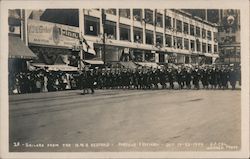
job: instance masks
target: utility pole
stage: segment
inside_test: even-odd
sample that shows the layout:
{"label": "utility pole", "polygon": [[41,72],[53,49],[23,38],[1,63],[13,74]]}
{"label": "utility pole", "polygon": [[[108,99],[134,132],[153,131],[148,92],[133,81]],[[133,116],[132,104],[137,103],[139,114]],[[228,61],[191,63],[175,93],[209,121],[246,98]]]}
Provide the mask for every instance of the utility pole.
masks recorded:
{"label": "utility pole", "polygon": [[106,24],[105,26],[106,20],[106,15],[104,9],[101,10],[102,18],[103,32],[103,40],[102,38],[103,42],[103,47],[102,45],[103,51],[103,60],[105,66],[106,63],[106,46],[105,42],[106,44],[105,37],[105,30]]}
{"label": "utility pole", "polygon": [[84,13],[82,8],[81,7],[78,11],[79,15],[79,42],[78,46],[80,43],[80,47],[79,56],[80,57],[78,66],[80,71],[82,71],[83,65],[82,66],[83,54],[83,35],[82,30],[83,32],[84,23],[83,19],[84,17]]}

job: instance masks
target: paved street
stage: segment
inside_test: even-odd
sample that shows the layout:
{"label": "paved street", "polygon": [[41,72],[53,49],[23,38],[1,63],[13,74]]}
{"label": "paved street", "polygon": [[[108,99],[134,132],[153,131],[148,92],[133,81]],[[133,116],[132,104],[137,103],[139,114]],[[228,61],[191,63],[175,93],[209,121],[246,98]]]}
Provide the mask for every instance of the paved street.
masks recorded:
{"label": "paved street", "polygon": [[186,150],[238,150],[240,147],[240,91],[222,90],[114,90],[97,90],[96,94],[80,95],[80,90],[71,91],[17,95],[10,96],[10,151],[165,151]]}

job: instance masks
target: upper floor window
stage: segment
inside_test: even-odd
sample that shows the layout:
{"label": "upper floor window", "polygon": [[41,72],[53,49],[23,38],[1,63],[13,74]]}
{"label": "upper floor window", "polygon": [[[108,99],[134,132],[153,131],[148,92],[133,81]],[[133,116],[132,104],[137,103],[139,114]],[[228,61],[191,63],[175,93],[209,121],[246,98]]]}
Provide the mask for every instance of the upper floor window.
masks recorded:
{"label": "upper floor window", "polygon": [[188,25],[189,24],[184,22],[184,33],[187,34],[189,33],[188,29],[189,31]]}
{"label": "upper floor window", "polygon": [[119,9],[119,13],[120,17],[123,17],[131,19],[130,18],[130,9]]}
{"label": "upper floor window", "polygon": [[167,16],[165,18],[165,27],[169,29],[172,27],[171,21],[171,17]]}
{"label": "upper floor window", "polygon": [[159,13],[157,13],[156,18],[156,26],[161,27],[163,27],[163,15]]}
{"label": "upper floor window", "polygon": [[143,20],[142,19],[142,9],[133,9],[133,16],[134,20],[139,21]]}
{"label": "upper floor window", "polygon": [[196,37],[200,37],[201,33],[200,35],[200,27],[196,27]]}
{"label": "upper floor window", "polygon": [[117,13],[116,14],[116,9],[108,9],[107,8],[106,13],[116,15]]}
{"label": "upper floor window", "polygon": [[120,40],[122,40],[131,41],[130,36],[130,26],[122,24],[120,24]]}
{"label": "upper floor window", "polygon": [[204,53],[208,52],[207,51],[206,43],[202,43],[202,52]]}
{"label": "upper floor window", "polygon": [[197,38],[196,42],[197,52],[200,52],[201,50],[201,43]]}
{"label": "upper floor window", "polygon": [[195,32],[194,34],[194,25],[190,25],[190,35],[194,36]]}
{"label": "upper floor window", "polygon": [[116,22],[108,21],[106,21],[105,26],[105,32],[107,36],[108,39],[116,39]]}
{"label": "upper floor window", "polygon": [[145,22],[149,24],[152,24],[153,26],[153,11],[148,9],[145,9]]}
{"label": "upper floor window", "polygon": [[176,27],[178,28],[176,28],[178,32],[182,32],[182,21],[178,20],[176,22]]}
{"label": "upper floor window", "polygon": [[218,46],[216,45],[214,45],[214,53],[217,53],[218,51]]}
{"label": "upper floor window", "polygon": [[154,44],[153,35],[153,31],[146,30],[146,44]]}
{"label": "upper floor window", "polygon": [[143,41],[143,30],[140,28],[134,27],[134,42],[138,43],[142,43]]}
{"label": "upper floor window", "polygon": [[212,51],[211,44],[208,44],[208,53],[211,53]]}
{"label": "upper floor window", "polygon": [[207,36],[208,40],[211,40],[212,38],[211,31],[207,31]]}
{"label": "upper floor window", "polygon": [[202,38],[205,39],[206,37],[206,30],[204,29],[202,29]]}
{"label": "upper floor window", "polygon": [[182,39],[183,38],[174,36],[174,47],[180,49],[184,48],[183,47]]}
{"label": "upper floor window", "polygon": [[84,31],[86,35],[97,36],[100,34],[100,19],[95,17],[85,15],[84,21],[85,27]]}
{"label": "upper floor window", "polygon": [[196,50],[195,49],[195,41],[194,40],[190,40],[190,46],[192,51]]}
{"label": "upper floor window", "polygon": [[184,48],[185,50],[189,50],[189,39],[184,39]]}
{"label": "upper floor window", "polygon": [[156,47],[162,47],[163,43],[163,34],[161,33],[156,33]]}
{"label": "upper floor window", "polygon": [[172,47],[172,36],[170,35],[165,35],[165,40],[166,38],[165,43],[166,41],[166,47]]}

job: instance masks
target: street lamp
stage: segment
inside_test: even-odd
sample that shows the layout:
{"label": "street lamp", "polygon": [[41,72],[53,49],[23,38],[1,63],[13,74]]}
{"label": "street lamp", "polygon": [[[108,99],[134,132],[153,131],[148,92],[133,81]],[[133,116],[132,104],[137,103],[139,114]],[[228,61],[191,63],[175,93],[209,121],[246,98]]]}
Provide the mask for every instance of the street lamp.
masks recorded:
{"label": "street lamp", "polygon": [[103,60],[105,66],[106,63],[106,46],[105,42],[106,44],[105,37],[105,30],[106,24],[105,26],[106,20],[106,15],[104,9],[101,10],[102,18],[103,32],[103,40],[102,38],[103,42],[103,47],[102,45],[103,51]]}

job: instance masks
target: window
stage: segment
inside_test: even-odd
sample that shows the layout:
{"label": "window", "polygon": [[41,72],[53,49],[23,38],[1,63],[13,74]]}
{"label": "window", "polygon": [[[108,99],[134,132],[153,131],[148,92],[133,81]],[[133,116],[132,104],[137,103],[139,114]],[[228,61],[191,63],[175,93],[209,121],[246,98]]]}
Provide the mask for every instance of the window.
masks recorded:
{"label": "window", "polygon": [[206,37],[206,30],[204,29],[202,29],[202,38],[205,39]]}
{"label": "window", "polygon": [[139,21],[143,20],[142,19],[142,9],[133,9],[133,16],[134,20]]}
{"label": "window", "polygon": [[167,16],[165,18],[165,27],[169,29],[171,29],[172,25],[171,24],[171,17]]}
{"label": "window", "polygon": [[120,24],[120,40],[123,40],[130,41],[130,26],[122,24]]}
{"label": "window", "polygon": [[174,17],[173,20],[173,28],[175,29],[176,28],[175,23],[176,19]]}
{"label": "window", "polygon": [[232,38],[231,36],[232,42],[236,42],[236,36],[232,36]]}
{"label": "window", "polygon": [[156,26],[161,27],[163,27],[163,15],[159,13],[157,13],[156,18]]}
{"label": "window", "polygon": [[154,44],[153,39],[153,31],[146,30],[146,44]]}
{"label": "window", "polygon": [[219,41],[218,40],[218,38],[217,35],[219,35],[215,32],[213,32],[213,37],[215,42]]}
{"label": "window", "polygon": [[185,50],[189,50],[189,40],[188,39],[184,39],[184,48]]}
{"label": "window", "polygon": [[183,49],[183,45],[182,38],[181,37],[177,37],[177,48],[182,49]]}
{"label": "window", "polygon": [[108,9],[107,8],[106,13],[114,15],[116,15],[116,9]]}
{"label": "window", "polygon": [[211,32],[212,31],[208,31],[207,34],[208,41],[209,40],[213,39],[212,38],[211,35],[212,37]]}
{"label": "window", "polygon": [[216,45],[214,45],[214,53],[217,53],[218,51],[218,46]]}
{"label": "window", "polygon": [[105,26],[105,32],[106,34],[108,39],[116,39],[116,23],[111,21],[106,21]]}
{"label": "window", "polygon": [[174,35],[174,47],[180,49],[182,49],[183,48],[182,39],[181,37],[175,37]]}
{"label": "window", "polygon": [[150,52],[145,52],[145,61],[150,62],[155,62],[155,54]]}
{"label": "window", "polygon": [[176,22],[177,32],[182,32],[182,21],[178,20]]}
{"label": "window", "polygon": [[208,53],[211,53],[212,51],[211,44],[206,45],[208,46]]}
{"label": "window", "polygon": [[156,33],[156,47],[162,47],[163,43],[163,34],[161,33]]}
{"label": "window", "polygon": [[166,47],[172,47],[172,36],[170,35],[165,35],[166,41],[165,39],[166,45]]}
{"label": "window", "polygon": [[90,16],[86,16],[86,14],[84,20],[85,29],[85,31],[84,29],[86,35],[97,36],[100,34],[100,19],[95,17]]}
{"label": "window", "polygon": [[195,49],[195,41],[194,40],[190,40],[190,46],[192,51],[196,50]]}
{"label": "window", "polygon": [[201,50],[201,44],[199,40],[197,38],[196,42],[197,52],[200,52]]}
{"label": "window", "polygon": [[145,22],[149,24],[152,24],[153,26],[153,11],[148,9],[145,9]]}
{"label": "window", "polygon": [[188,27],[188,23],[185,23],[184,21],[184,32],[185,34],[189,34],[189,32],[188,29],[189,31]]}
{"label": "window", "polygon": [[196,37],[200,37],[201,33],[200,35],[200,27],[196,27]]}
{"label": "window", "polygon": [[120,17],[129,18],[130,20],[130,9],[119,9],[119,13]]}
{"label": "window", "polygon": [[206,47],[207,49],[206,44],[207,43],[202,43],[202,52],[205,53],[207,52]]}
{"label": "window", "polygon": [[142,43],[143,41],[143,30],[140,28],[138,28],[134,27],[134,42],[138,43]]}
{"label": "window", "polygon": [[190,35],[194,36],[194,25],[190,25]]}

